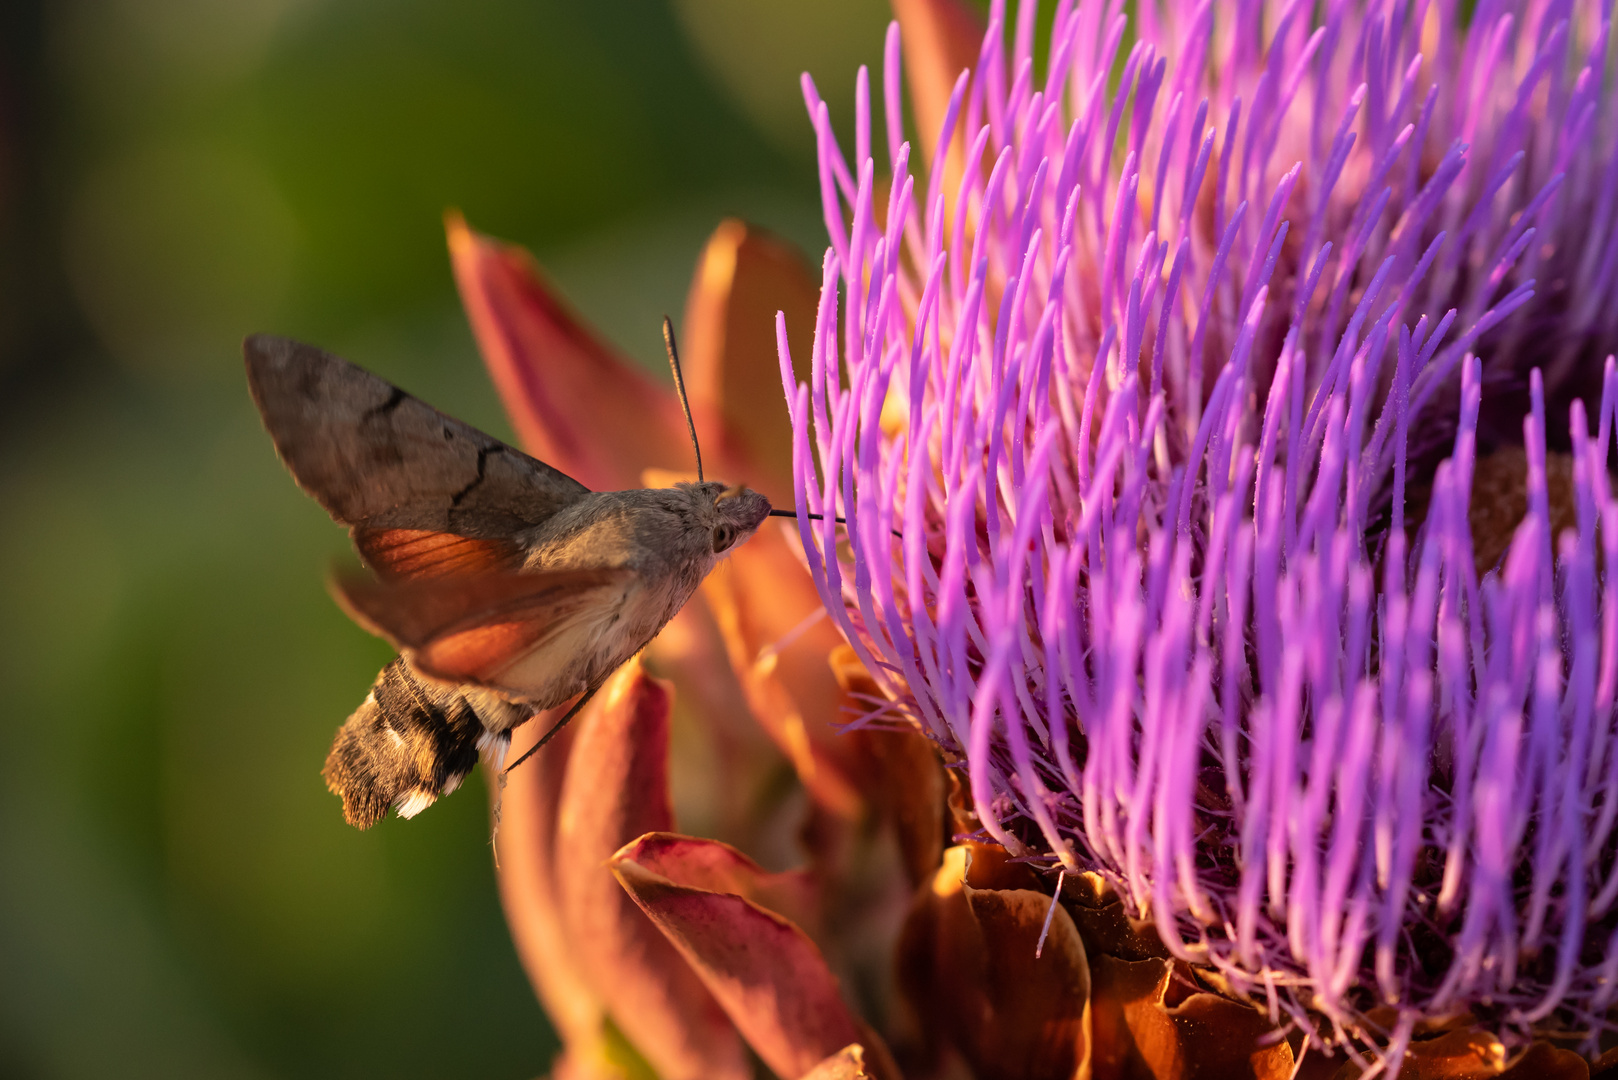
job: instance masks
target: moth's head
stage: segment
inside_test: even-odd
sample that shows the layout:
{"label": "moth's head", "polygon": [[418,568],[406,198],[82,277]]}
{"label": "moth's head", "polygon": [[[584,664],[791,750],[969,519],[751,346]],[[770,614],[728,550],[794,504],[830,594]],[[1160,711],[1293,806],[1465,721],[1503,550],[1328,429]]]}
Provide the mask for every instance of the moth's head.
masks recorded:
{"label": "moth's head", "polygon": [[723,554],[752,535],[769,514],[771,507],[766,497],[741,485],[729,486],[718,482],[678,483],[691,501],[691,526],[701,529],[714,555]]}

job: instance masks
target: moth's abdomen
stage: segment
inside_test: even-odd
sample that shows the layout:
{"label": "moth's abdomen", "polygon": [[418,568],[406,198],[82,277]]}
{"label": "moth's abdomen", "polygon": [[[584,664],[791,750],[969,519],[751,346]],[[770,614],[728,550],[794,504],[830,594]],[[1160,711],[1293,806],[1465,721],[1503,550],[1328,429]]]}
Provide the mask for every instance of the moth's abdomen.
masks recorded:
{"label": "moth's abdomen", "polygon": [[[380,821],[392,806],[405,818],[414,816],[441,796],[454,790],[477,763],[481,750],[503,757],[510,733],[490,731],[471,702],[459,689],[424,680],[400,657],[382,668],[365,700],[340,728],[322,771],[329,789],[342,798],[345,819],[362,830]],[[501,716],[493,726],[508,728],[515,718]]]}

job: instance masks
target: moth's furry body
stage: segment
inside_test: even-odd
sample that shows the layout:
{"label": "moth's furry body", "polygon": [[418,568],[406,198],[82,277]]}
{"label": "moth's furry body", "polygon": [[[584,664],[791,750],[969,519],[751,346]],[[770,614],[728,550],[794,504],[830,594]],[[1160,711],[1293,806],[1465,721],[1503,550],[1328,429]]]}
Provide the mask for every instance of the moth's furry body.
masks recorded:
{"label": "moth's furry body", "polygon": [[329,787],[343,798],[346,818],[363,829],[394,807],[407,818],[458,786],[481,752],[502,761],[511,728],[594,687],[649,642],[684,605],[726,550],[755,531],[771,509],[763,495],[713,482],[678,484],[670,488],[593,493],[564,474],[430,408],[375,376],[309,346],[261,334],[245,344],[250,385],[281,456],[296,478],[352,535],[376,580],[338,582],[339,598],[362,624],[395,642],[402,655],[382,670],[364,702],[340,730],[323,771]]}
{"label": "moth's furry body", "polygon": [[[682,608],[723,554],[713,551],[712,534],[723,523],[739,528],[752,516],[769,512],[764,497],[748,491],[719,503],[725,484],[679,484],[672,488],[593,493],[560,510],[525,542],[524,572],[598,568],[629,571],[621,590],[609,594],[589,615],[571,626],[562,640],[554,640],[516,660],[498,679],[536,709],[552,708],[597,684],[652,639]],[[744,525],[748,534],[757,526]]]}

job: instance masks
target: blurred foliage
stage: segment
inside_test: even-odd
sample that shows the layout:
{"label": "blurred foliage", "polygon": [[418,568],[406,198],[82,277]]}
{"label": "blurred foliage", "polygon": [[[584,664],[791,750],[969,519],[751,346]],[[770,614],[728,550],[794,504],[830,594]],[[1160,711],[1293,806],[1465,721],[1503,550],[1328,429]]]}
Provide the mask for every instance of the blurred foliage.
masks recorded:
{"label": "blurred foliage", "polygon": [[700,244],[722,215],[735,212],[821,250],[810,128],[793,110],[799,70],[810,68],[846,129],[856,64],[878,60],[887,13],[881,0],[686,0],[589,4],[528,0],[11,0],[0,17],[0,686],[0,1074],[9,1077],[530,1076],[545,1072],[555,1044],[508,943],[493,886],[483,785],[476,782],[416,820],[351,831],[317,775],[333,730],[359,701],[389,650],[348,623],[323,594],[322,571],[345,541],[276,463],[240,378],[239,338],[265,328],[317,341],[500,435],[509,433],[459,312],[442,243],[441,213],[458,205],[478,229],[528,244],[586,316],[638,359],[659,363],[658,316],[679,311]]}

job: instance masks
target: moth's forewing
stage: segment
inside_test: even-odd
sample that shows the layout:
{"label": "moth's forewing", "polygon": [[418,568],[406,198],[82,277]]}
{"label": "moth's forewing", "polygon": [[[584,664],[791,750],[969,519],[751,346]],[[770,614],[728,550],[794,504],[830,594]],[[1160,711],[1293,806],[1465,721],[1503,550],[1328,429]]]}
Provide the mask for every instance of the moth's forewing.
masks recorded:
{"label": "moth's forewing", "polygon": [[611,618],[635,574],[631,570],[595,568],[390,581],[354,576],[334,578],[333,594],[357,622],[394,643],[418,671],[439,680],[480,684],[525,699],[549,689],[504,678],[525,656]]}
{"label": "moth's forewing", "polygon": [[515,532],[540,524],[589,491],[577,481],[464,423],[446,416],[377,376],[314,347],[271,335],[254,335],[243,344],[249,384],[279,454],[300,485],[340,523],[353,528],[363,549],[362,536],[394,529],[446,533],[468,538],[509,540]]}

